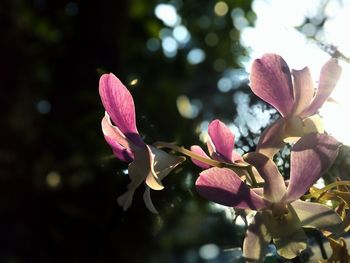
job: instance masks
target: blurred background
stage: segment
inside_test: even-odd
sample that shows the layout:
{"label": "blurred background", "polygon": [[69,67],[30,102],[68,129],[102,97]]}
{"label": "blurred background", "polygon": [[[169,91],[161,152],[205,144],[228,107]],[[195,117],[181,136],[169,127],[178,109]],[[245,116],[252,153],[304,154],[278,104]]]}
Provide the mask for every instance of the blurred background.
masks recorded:
{"label": "blurred background", "polygon": [[[124,192],[128,183],[127,164],[118,161],[103,138],[100,125],[104,112],[98,93],[98,81],[101,74],[112,71],[130,90],[135,100],[138,129],[146,142],[168,141],[189,147],[193,144],[204,145],[209,121],[218,118],[225,122],[235,134],[237,150],[242,153],[253,150],[262,129],[278,117],[277,112],[252,95],[249,88],[248,74],[252,60],[267,52],[276,52],[284,56],[291,67],[312,66],[317,80],[320,67],[331,55],[339,57],[347,71],[346,61],[350,51],[349,39],[344,28],[349,22],[349,1],[230,0],[216,1],[175,0],[169,1],[140,0],[118,1],[114,0],[86,1],[2,0],[0,4],[0,107],[1,133],[0,152],[0,262],[12,263],[33,262],[178,262],[237,262],[245,230],[243,221],[238,218],[236,224],[232,224],[232,212],[200,198],[195,191],[194,183],[200,171],[188,161],[164,180],[165,190],[151,193],[160,215],[153,215],[144,206],[141,188],[136,194],[131,208],[125,213],[117,204],[116,198]],[[342,121],[343,127],[333,128],[333,133],[345,142],[350,134]],[[282,160],[289,152],[285,151],[276,157],[282,171],[290,165]],[[334,112],[326,114],[334,123]],[[344,92],[339,88],[339,98],[346,97]],[[342,83],[347,87],[346,76]]]}

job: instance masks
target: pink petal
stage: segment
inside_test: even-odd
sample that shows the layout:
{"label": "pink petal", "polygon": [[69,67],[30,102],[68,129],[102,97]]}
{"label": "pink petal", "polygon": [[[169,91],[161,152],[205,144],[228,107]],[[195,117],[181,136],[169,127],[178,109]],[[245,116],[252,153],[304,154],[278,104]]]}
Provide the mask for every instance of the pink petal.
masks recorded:
{"label": "pink petal", "polygon": [[315,96],[313,100],[307,109],[301,113],[301,117],[306,117],[310,116],[314,114],[321,108],[323,104],[329,97],[331,93],[335,87],[341,75],[342,69],[338,64],[336,59],[332,58],[323,66],[321,70],[318,88]]}
{"label": "pink petal", "polygon": [[286,116],[290,114],[292,110],[293,106],[293,92],[292,81],[290,71],[288,66],[281,56],[274,54],[266,54],[260,59],[256,59],[252,66],[250,82],[251,80],[251,88],[254,94],[255,94],[263,100],[275,107],[279,111],[282,116]]}
{"label": "pink petal", "polygon": [[215,152],[215,147],[210,137],[209,135],[209,137],[206,144],[207,144],[207,148],[210,156],[212,157]]}
{"label": "pink petal", "polygon": [[286,122],[285,118],[280,118],[275,122],[267,128],[264,130],[259,139],[259,141],[256,148],[256,151],[265,155],[271,158],[286,144],[283,142],[286,124]]}
{"label": "pink petal", "polygon": [[253,191],[260,196],[263,197],[264,193],[264,189],[262,187],[258,187],[256,188],[251,188],[252,190]]}
{"label": "pink petal", "polygon": [[298,199],[310,189],[310,188],[326,171],[330,167],[337,156],[339,148],[339,144],[336,139],[328,135],[324,134],[311,133],[304,136],[292,147],[291,158],[290,181],[287,189],[287,193],[284,199],[287,202],[291,202]]}
{"label": "pink petal", "polygon": [[277,203],[281,200],[285,193],[286,189],[285,185],[284,180],[277,167],[273,161],[269,158],[262,154],[254,152],[250,152],[244,156],[245,161],[254,166],[258,171],[261,176],[265,181],[264,188],[264,197],[272,203]]}
{"label": "pink petal", "polygon": [[227,168],[220,168],[214,167],[201,172],[196,182],[196,188],[199,194],[205,198],[209,199],[209,200],[226,206],[239,208],[244,209],[248,209],[259,210],[267,207],[264,200],[259,196],[251,190],[248,187],[240,178],[236,173],[231,170]]}
{"label": "pink petal", "polygon": [[[211,158],[205,153],[201,147],[197,145],[192,145],[194,146],[191,146],[190,150],[196,154],[209,159]],[[193,158],[191,158],[191,161],[196,165],[204,169],[210,168],[210,165],[207,164],[199,161]]]}
{"label": "pink petal", "polygon": [[243,161],[243,158],[242,157],[238,152],[234,151],[232,153],[232,160],[233,164],[235,162]]}
{"label": "pink petal", "polygon": [[109,74],[105,74],[101,76],[99,84],[99,91],[101,99],[105,109],[110,116],[115,125],[118,127],[121,132],[135,144],[141,146],[144,144],[140,137],[136,127],[135,112],[134,102],[132,96],[128,90],[116,76],[111,73]]}
{"label": "pink petal", "polygon": [[294,95],[294,102],[293,115],[297,116],[299,114],[310,105],[314,95],[314,86],[313,82],[309,68],[306,67],[301,70],[292,70],[293,79],[294,81],[293,85]]}
{"label": "pink petal", "polygon": [[213,144],[215,148],[215,152],[220,155],[219,156],[219,157],[223,157],[226,161],[227,162],[232,162],[232,154],[234,147],[234,135],[231,131],[225,124],[218,120],[213,120],[209,125],[208,129],[208,133]]}
{"label": "pink petal", "polygon": [[126,137],[120,131],[117,127],[113,126],[108,115],[109,114],[106,114],[101,123],[103,133],[106,141],[111,147],[115,156],[120,160],[127,162],[131,162],[134,158],[133,154],[131,150],[131,147],[133,147]]}
{"label": "pink petal", "polygon": [[283,137],[284,142],[293,143],[294,143],[299,140],[299,138],[303,136],[305,132],[304,127],[305,129],[303,121],[299,116],[291,116],[293,117],[285,118],[286,125],[284,129],[284,133]]}
{"label": "pink petal", "polygon": [[268,246],[271,240],[271,236],[267,229],[267,228],[260,213],[257,213],[248,228],[246,234],[243,244],[243,256],[247,263],[259,262],[263,262],[264,259],[267,252]]}
{"label": "pink petal", "polygon": [[304,134],[316,132],[317,133],[323,133],[325,132],[323,122],[323,120],[321,116],[317,114],[316,114],[309,117],[303,119],[303,124]]}

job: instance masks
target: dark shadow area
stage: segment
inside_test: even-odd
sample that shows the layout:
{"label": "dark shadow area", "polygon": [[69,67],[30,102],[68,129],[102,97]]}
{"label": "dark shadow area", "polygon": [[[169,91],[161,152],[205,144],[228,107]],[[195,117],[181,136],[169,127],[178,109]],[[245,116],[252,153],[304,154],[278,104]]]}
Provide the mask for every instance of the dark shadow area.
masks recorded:
{"label": "dark shadow area", "polygon": [[[227,65],[238,67],[236,57],[245,52],[238,42],[239,32],[232,28],[229,16],[222,21],[214,16],[212,1],[202,4],[197,1],[188,1],[181,9],[182,21],[192,33],[192,42],[179,51],[177,57],[171,58],[164,56],[162,50],[150,51],[146,45],[150,39],[159,39],[160,30],[167,27],[153,14],[157,1],[116,1],[112,0],[88,1],[5,0],[0,2],[0,86],[1,90],[0,101],[1,136],[0,155],[0,263],[54,262],[204,262],[197,250],[207,243],[213,243],[222,248],[233,248],[241,245],[243,233],[226,220],[223,212],[213,211],[205,201],[194,192],[194,182],[200,170],[188,162],[179,170],[169,175],[163,182],[166,187],[162,192],[152,192],[153,201],[160,211],[160,216],[153,215],[145,208],[142,198],[143,189],[136,191],[132,207],[125,213],[115,200],[126,190],[129,179],[124,172],[128,165],[115,159],[100,130],[104,111],[98,92],[99,76],[105,72],[114,72],[130,90],[135,102],[138,128],[145,143],[152,143],[158,140],[175,141],[187,147],[199,141],[196,128],[203,119],[221,118],[231,121],[234,111],[231,94],[217,94],[216,85],[220,72],[214,70],[212,66],[216,57],[227,57]],[[219,46],[206,48],[206,62],[198,65],[190,65],[185,58],[193,44],[204,48],[203,39],[208,32],[215,32],[223,38]],[[201,111],[195,119],[182,118],[177,108],[176,100],[181,94],[200,99],[207,110]],[[236,35],[235,56],[227,56],[231,40],[224,34],[230,30]],[[230,1],[229,6],[250,10],[250,1]],[[204,16],[213,21],[208,28],[201,27],[198,22]],[[130,85],[137,78],[137,84]]]}

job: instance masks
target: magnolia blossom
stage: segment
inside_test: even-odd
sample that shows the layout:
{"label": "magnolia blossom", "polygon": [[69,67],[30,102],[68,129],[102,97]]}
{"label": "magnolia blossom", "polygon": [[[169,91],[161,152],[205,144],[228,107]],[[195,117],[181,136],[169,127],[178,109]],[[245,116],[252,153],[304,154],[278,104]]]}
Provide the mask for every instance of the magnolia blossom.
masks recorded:
{"label": "magnolia blossom", "polygon": [[164,189],[161,180],[168,174],[178,165],[186,159],[184,157],[174,156],[169,154],[150,145],[145,144],[140,136],[136,126],[135,108],[133,98],[128,90],[114,74],[105,74],[101,76],[99,84],[99,91],[102,102],[106,112],[102,122],[102,129],[105,139],[112,149],[115,156],[122,161],[129,162],[128,171],[131,182],[127,185],[128,190],[118,198],[118,202],[125,210],[129,208],[131,204],[135,190],[144,182],[146,183],[146,189],[143,196],[146,205],[149,210],[155,213],[158,213],[151,200],[150,193],[150,189],[159,190]]}
{"label": "magnolia blossom", "polygon": [[257,212],[252,223],[249,225],[243,245],[243,254],[247,262],[262,262],[265,256],[268,245],[272,239],[280,255],[286,258],[293,258],[302,250],[306,248],[306,237],[302,227],[312,227],[329,231],[336,231],[341,224],[341,219],[335,211],[321,204],[298,200],[321,176],[330,166],[336,158],[339,146],[337,141],[331,136],[324,134],[311,133],[302,137],[292,148],[291,157],[290,180],[287,187],[283,178],[273,161],[268,157],[260,153],[255,152],[249,153],[244,156],[245,161],[255,166],[265,182],[263,188],[250,189],[232,169],[214,167],[201,172],[196,182],[196,189],[200,195],[210,200],[223,205],[236,208],[256,210]]}
{"label": "magnolia blossom", "polygon": [[314,89],[314,83],[311,77],[310,70],[306,67],[300,70],[294,70],[290,71],[288,66],[281,56],[274,54],[265,54],[261,59],[257,59],[253,62],[250,79],[251,90],[260,98],[270,104],[278,110],[282,117],[268,128],[264,132],[261,136],[256,150],[271,157],[284,145],[283,141],[294,140],[309,132],[323,132],[323,126],[319,117],[315,115],[322,105],[328,99],[336,84],[341,74],[341,68],[338,64],[336,59],[331,59],[325,63],[321,70],[317,90]]}
{"label": "magnolia blossom", "polygon": [[[209,153],[210,157],[206,154],[200,146],[196,145],[191,146],[191,151],[199,155],[207,158],[211,158],[218,161],[228,163],[233,163],[243,161],[242,157],[234,150],[234,144],[235,136],[227,126],[222,122],[218,120],[214,120],[209,124],[208,129],[209,139],[207,142],[207,146]],[[205,169],[210,167],[210,165],[204,163],[192,158],[193,163],[200,167]]]}

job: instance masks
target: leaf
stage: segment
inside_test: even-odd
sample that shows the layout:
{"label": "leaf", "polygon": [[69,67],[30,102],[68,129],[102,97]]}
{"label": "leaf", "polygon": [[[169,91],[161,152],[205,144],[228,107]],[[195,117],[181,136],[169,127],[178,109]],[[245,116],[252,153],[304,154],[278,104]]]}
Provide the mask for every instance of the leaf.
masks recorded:
{"label": "leaf", "polygon": [[350,262],[350,255],[349,255],[347,247],[346,242],[343,238],[341,238],[338,240],[328,237],[332,251],[332,253],[331,257],[327,260],[319,260],[319,263],[346,263]]}

